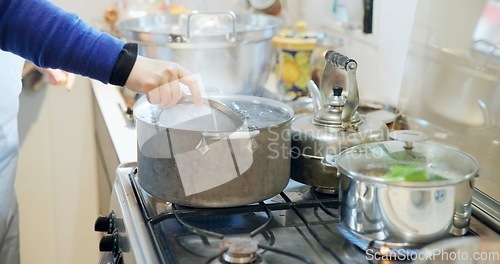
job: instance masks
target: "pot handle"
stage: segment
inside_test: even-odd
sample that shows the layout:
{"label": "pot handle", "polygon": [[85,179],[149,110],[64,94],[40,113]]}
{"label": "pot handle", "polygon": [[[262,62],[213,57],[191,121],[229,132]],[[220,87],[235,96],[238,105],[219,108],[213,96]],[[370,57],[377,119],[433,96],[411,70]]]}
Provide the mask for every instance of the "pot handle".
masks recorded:
{"label": "pot handle", "polygon": [[336,162],[335,160],[338,155],[339,154],[326,154],[326,156],[321,160],[321,164],[325,166],[330,167],[337,168]]}
{"label": "pot handle", "polygon": [[234,42],[236,39],[236,14],[232,11],[225,11],[223,12],[200,12],[192,13],[188,14],[187,19],[187,32],[186,36],[187,40],[189,40],[191,36],[190,27],[191,29],[191,19],[193,16],[214,15],[225,15],[229,17],[231,21],[231,31],[229,37],[229,41]]}
{"label": "pot handle", "polygon": [[225,132],[202,132],[202,134],[203,138],[207,139],[216,140],[221,140],[225,138],[234,139],[248,139],[257,137],[260,133],[260,131],[258,130],[248,130],[250,131],[245,131]]}

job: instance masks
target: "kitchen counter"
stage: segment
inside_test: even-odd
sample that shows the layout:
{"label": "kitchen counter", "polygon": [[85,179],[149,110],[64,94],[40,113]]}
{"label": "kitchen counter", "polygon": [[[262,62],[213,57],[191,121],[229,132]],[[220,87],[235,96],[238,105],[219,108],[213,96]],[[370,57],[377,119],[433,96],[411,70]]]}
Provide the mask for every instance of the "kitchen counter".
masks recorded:
{"label": "kitchen counter", "polygon": [[135,127],[132,122],[125,117],[123,109],[126,109],[125,103],[117,86],[110,85],[106,85],[98,81],[92,80],[91,82],[97,105],[98,106],[106,125],[107,130],[114,146],[118,160],[121,163],[135,161],[137,160],[136,149],[136,138]]}
{"label": "kitchen counter", "polygon": [[125,103],[118,87],[111,85],[106,85],[98,81],[91,80],[93,94],[95,129],[95,138],[97,153],[98,185],[99,195],[99,210],[101,215],[105,215],[109,214],[109,203],[111,196],[111,191],[116,175],[116,169],[119,164],[137,160],[136,149],[136,132],[133,123],[124,115]]}

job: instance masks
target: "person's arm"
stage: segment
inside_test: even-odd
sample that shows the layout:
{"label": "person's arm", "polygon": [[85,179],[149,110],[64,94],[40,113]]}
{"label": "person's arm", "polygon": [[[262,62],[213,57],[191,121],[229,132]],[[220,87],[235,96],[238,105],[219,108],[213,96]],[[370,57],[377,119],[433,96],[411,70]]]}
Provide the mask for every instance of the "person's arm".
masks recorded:
{"label": "person's arm", "polygon": [[0,0],[0,49],[14,53],[26,59],[43,68],[57,68],[89,77],[108,83],[117,58],[124,46],[124,42],[107,34],[91,28],[74,14],[68,13],[45,0]]}
{"label": "person's arm", "polygon": [[180,99],[178,85],[179,81],[187,85],[190,89],[196,102],[201,103],[201,97],[197,87],[192,82],[188,71],[174,63],[148,59],[137,55],[137,44],[130,43],[126,44],[122,41],[108,34],[94,29],[81,20],[76,15],[67,12],[45,0],[0,0],[0,49],[11,52],[31,61],[39,67],[60,69],[99,80],[104,83],[110,83],[118,85],[125,85],[132,90],[137,92],[146,93],[156,88],[164,88],[161,94],[165,94],[160,100],[162,105],[166,106],[176,102]]}

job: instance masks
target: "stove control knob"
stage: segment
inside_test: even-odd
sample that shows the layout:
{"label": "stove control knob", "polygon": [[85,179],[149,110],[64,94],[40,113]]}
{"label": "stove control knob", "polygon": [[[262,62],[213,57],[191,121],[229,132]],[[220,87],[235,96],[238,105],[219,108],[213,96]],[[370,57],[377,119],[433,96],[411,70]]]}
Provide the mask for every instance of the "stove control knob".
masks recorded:
{"label": "stove control knob", "polygon": [[112,252],[115,257],[117,256],[119,252],[118,243],[118,232],[114,231],[111,235],[109,234],[104,235],[101,239],[99,245],[99,251],[104,252]]}
{"label": "stove control knob", "polygon": [[104,235],[101,239],[99,245],[99,250],[102,252],[112,252],[114,248],[114,239],[112,235]]}
{"label": "stove control knob", "polygon": [[107,232],[108,234],[112,234],[114,230],[114,213],[112,212],[107,216],[100,216],[96,219],[94,227],[94,230],[98,232]]}
{"label": "stove control knob", "polygon": [[108,232],[110,225],[110,219],[106,216],[100,216],[95,220],[94,230],[98,232]]}

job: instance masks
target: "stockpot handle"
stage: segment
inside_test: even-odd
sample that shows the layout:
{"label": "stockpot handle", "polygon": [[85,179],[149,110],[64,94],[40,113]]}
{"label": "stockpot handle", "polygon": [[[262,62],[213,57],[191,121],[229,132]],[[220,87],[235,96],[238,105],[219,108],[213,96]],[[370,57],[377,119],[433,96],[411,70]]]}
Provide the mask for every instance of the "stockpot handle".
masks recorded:
{"label": "stockpot handle", "polygon": [[187,31],[186,38],[189,40],[191,36],[190,27],[191,29],[191,19],[193,16],[214,15],[226,15],[230,18],[231,22],[231,27],[232,25],[231,32],[229,38],[230,41],[233,42],[236,40],[236,14],[232,11],[225,11],[223,12],[195,12],[188,14],[187,19]]}
{"label": "stockpot handle", "polygon": [[203,138],[208,139],[217,140],[221,140],[225,138],[234,139],[252,139],[256,137],[260,134],[260,130],[248,130],[250,131],[245,131],[225,132],[202,132],[202,134]]}

